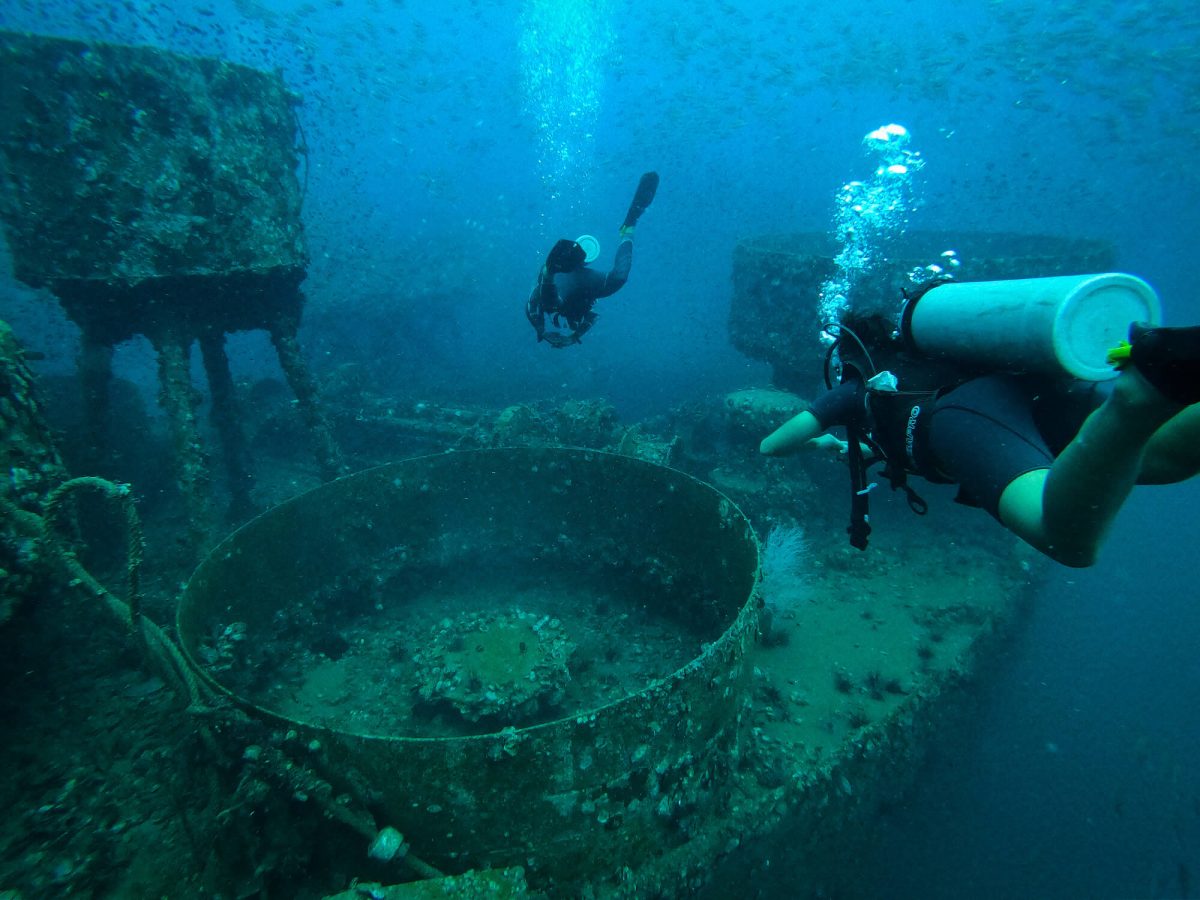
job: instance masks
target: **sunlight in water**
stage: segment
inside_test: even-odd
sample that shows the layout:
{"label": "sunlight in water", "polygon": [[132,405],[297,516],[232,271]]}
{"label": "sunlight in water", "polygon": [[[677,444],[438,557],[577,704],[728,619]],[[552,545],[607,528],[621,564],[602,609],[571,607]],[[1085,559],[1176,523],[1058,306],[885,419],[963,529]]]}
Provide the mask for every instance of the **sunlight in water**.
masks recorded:
{"label": "sunlight in water", "polygon": [[533,119],[537,132],[538,175],[553,200],[565,196],[569,201],[579,195],[591,174],[594,136],[600,111],[607,59],[614,41],[608,5],[604,0],[526,0],[521,17],[520,54],[525,113]]}

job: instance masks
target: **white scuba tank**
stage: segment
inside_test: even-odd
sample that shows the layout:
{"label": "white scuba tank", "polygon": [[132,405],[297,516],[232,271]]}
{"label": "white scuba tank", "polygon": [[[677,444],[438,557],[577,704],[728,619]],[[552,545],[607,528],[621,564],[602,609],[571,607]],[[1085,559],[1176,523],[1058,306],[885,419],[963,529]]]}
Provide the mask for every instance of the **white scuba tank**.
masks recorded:
{"label": "white scuba tank", "polygon": [[1131,322],[1160,323],[1162,306],[1156,292],[1142,279],[1123,273],[1096,274],[984,282],[948,282],[931,288],[907,306],[901,319],[903,336],[920,353],[1000,370],[1063,373],[1087,381],[1102,381],[1115,377],[1117,371],[1106,362],[1106,353],[1126,338]]}

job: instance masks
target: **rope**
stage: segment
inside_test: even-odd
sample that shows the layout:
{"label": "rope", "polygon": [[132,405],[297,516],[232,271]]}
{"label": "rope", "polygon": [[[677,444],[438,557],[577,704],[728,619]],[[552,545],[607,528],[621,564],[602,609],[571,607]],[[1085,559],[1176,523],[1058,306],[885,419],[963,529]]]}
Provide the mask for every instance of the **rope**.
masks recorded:
{"label": "rope", "polygon": [[[46,546],[55,551],[70,576],[72,586],[83,586],[95,597],[104,601],[109,611],[139,639],[146,654],[171,681],[176,692],[182,694],[192,708],[207,706],[207,695],[194,676],[176,643],[155,623],[143,617],[140,572],[144,557],[144,534],[130,485],[115,483],[99,477],[82,477],[69,480],[52,490],[46,498],[43,531]],[[111,592],[82,565],[61,537],[64,502],[69,495],[82,490],[98,491],[104,498],[120,502],[125,515],[127,542],[127,600],[123,600]]]}

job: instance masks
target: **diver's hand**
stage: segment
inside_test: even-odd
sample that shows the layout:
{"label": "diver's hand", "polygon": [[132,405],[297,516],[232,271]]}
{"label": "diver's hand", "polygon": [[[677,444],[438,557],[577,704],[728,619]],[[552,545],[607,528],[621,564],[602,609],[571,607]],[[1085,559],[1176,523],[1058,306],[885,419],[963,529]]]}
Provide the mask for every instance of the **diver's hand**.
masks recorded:
{"label": "diver's hand", "polygon": [[[848,442],[828,433],[825,433],[809,441],[807,445],[809,449],[834,453],[839,457],[844,459],[848,457],[849,446]],[[869,445],[860,442],[859,446],[864,458],[870,457],[873,451]]]}
{"label": "diver's hand", "polygon": [[839,456],[846,456],[848,453],[848,442],[840,439],[834,435],[829,433],[824,433],[808,441],[808,445],[811,449],[822,450],[835,453]]}
{"label": "diver's hand", "polygon": [[561,349],[576,343],[578,343],[578,339],[575,335],[552,332],[545,334],[544,338],[550,346],[557,349]]}

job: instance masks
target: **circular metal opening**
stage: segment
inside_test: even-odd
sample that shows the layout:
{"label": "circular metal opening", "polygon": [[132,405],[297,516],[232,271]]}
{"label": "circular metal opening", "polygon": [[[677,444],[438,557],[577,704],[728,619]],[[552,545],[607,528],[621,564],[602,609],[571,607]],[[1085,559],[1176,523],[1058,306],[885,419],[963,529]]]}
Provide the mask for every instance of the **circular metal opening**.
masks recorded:
{"label": "circular metal opening", "polygon": [[729,501],[674,470],[604,453],[522,450],[432,456],[384,467],[334,482],[279,507],[243,528],[214,551],[188,587],[180,612],[180,631],[191,659],[214,683],[246,703],[279,718],[361,735],[444,738],[486,733],[577,716],[625,699],[686,666],[727,630],[748,597],[754,568],[744,540],[746,525]]}
{"label": "circular metal opening", "polygon": [[757,627],[758,543],[747,520],[727,497],[684,473],[633,458],[588,450],[522,448],[451,453],[392,464],[335,481],[271,510],[230,536],[198,567],[181,600],[177,624],[186,655],[202,677],[263,717],[319,741],[330,763],[363,774],[379,793],[388,817],[429,856],[452,868],[525,862],[535,848],[540,867],[560,879],[593,865],[594,850],[607,845],[607,863],[630,865],[681,838],[662,808],[697,808],[728,773],[747,701],[745,651]]}

